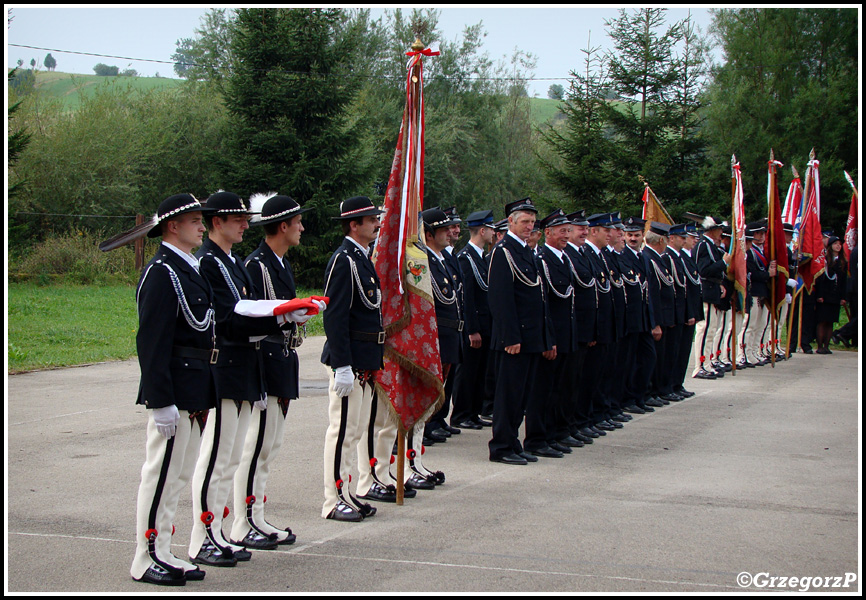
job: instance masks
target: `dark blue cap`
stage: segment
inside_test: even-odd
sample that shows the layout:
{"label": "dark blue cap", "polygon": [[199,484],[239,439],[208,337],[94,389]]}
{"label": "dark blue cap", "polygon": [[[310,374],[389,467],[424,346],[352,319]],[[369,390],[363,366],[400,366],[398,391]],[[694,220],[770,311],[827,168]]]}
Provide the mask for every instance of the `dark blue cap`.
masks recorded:
{"label": "dark blue cap", "polygon": [[687,224],[676,224],[670,226],[669,229],[668,235],[672,236],[676,236],[685,237],[687,234]]}
{"label": "dark blue cap", "polygon": [[557,209],[540,221],[540,228],[544,229],[549,227],[553,227],[565,224],[570,224],[570,221],[562,209]]}
{"label": "dark blue cap", "polygon": [[492,210],[482,210],[471,213],[467,218],[466,223],[468,227],[478,227],[486,225],[492,227],[494,222]]}
{"label": "dark blue cap", "polygon": [[505,212],[508,217],[514,212],[519,211],[527,211],[537,213],[537,209],[532,202],[531,198],[528,197],[505,205]]}
{"label": "dark blue cap", "polygon": [[636,217],[627,217],[623,222],[624,230],[633,232],[636,231],[643,231],[646,223],[644,219]]}
{"label": "dark blue cap", "polygon": [[649,229],[650,231],[659,235],[666,236],[670,235],[670,226],[666,224],[658,222],[652,221]]}
{"label": "dark blue cap", "polygon": [[611,213],[600,213],[591,216],[587,219],[590,227],[598,227],[613,228],[614,224]]}

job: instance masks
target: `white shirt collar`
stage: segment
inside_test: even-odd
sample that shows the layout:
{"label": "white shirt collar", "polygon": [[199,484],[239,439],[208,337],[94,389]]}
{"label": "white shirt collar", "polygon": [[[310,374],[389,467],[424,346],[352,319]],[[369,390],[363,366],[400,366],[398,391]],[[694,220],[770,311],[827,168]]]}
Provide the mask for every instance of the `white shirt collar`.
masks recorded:
{"label": "white shirt collar", "polygon": [[279,264],[285,268],[285,266],[283,262],[283,258],[279,256],[271,248],[271,251],[276,258]]}
{"label": "white shirt collar", "polygon": [[627,245],[625,246],[635,254],[635,256],[639,258],[639,256],[638,251],[634,250],[631,246]]}
{"label": "white shirt collar", "polygon": [[572,247],[577,251],[580,251],[580,247],[569,241],[568,244]]}
{"label": "white shirt collar", "polygon": [[553,247],[548,244],[545,243],[545,246],[551,251],[562,261],[562,256],[563,252],[560,250]]}
{"label": "white shirt collar", "polygon": [[355,240],[349,236],[347,236],[344,238],[350,241],[355,245],[363,252],[365,256],[369,256],[368,253],[368,249],[363,246]]}
{"label": "white shirt collar", "polygon": [[509,235],[520,243],[522,247],[526,247],[527,243],[521,239],[519,237],[509,230],[507,233]]}
{"label": "white shirt collar", "polygon": [[470,240],[467,245],[475,250],[479,256],[483,258],[483,249],[479,247],[473,243]]}
{"label": "white shirt collar", "polygon": [[689,257],[693,257],[692,256],[691,250],[684,248],[683,247],[683,252],[687,254]]}
{"label": "white shirt collar", "polygon": [[163,240],[163,244],[172,250],[194,268],[198,272],[199,268],[199,264],[198,259],[194,256],[183,251],[178,248],[170,243]]}
{"label": "white shirt collar", "polygon": [[668,246],[667,248],[671,250],[675,255],[679,257],[681,253],[672,246]]}

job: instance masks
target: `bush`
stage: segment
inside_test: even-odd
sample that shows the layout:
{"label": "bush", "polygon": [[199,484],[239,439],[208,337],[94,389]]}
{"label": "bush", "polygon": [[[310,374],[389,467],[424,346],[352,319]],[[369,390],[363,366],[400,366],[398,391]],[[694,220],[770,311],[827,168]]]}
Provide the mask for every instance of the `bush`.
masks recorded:
{"label": "bush", "polygon": [[108,252],[101,252],[96,245],[107,236],[76,230],[58,235],[52,235],[35,246],[29,254],[18,259],[10,259],[9,271],[10,279],[21,281],[32,281],[42,285],[59,282],[80,284],[137,283],[139,274],[135,268],[134,250],[131,245]]}
{"label": "bush", "polygon": [[109,66],[102,63],[99,63],[92,68],[97,76],[115,76],[119,75],[119,67],[115,66]]}

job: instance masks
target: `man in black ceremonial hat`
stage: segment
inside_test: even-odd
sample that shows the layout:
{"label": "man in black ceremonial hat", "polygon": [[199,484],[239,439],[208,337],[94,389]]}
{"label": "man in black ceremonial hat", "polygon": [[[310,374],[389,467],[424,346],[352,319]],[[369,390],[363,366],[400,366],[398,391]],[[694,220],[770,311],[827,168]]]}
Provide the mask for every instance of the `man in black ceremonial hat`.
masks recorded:
{"label": "man in black ceremonial hat", "polygon": [[689,274],[684,250],[687,237],[687,224],[682,224],[670,225],[668,240],[668,246],[666,251],[671,262],[671,272],[674,277],[674,284],[676,307],[676,326],[669,347],[673,355],[671,359],[673,366],[671,377],[673,394],[683,399],[695,395],[684,388],[684,379],[694,335],[695,325],[697,321],[696,306],[692,301],[691,294],[693,290],[689,285]]}
{"label": "man in black ceremonial hat", "polygon": [[[234,490],[234,505],[238,510],[246,505],[246,515],[235,514],[230,540],[242,541],[255,532],[282,545],[294,543],[296,537],[289,528],[281,529],[269,524],[264,514],[268,475],[283,440],[286,417],[290,401],[299,397],[299,365],[296,349],[302,343],[297,324],[292,323],[290,327],[277,334],[272,334],[260,341],[268,405],[264,411],[255,406],[244,444],[241,461],[235,475]],[[255,213],[250,226],[261,226],[266,234],[260,246],[245,259],[244,264],[250,276],[255,297],[267,300],[291,300],[296,298],[296,287],[292,267],[286,256],[289,249],[299,245],[303,231],[302,214],[310,209],[303,208],[289,196],[276,194],[256,194],[250,198],[250,209]]]}
{"label": "man in black ceremonial hat", "polygon": [[454,406],[451,417],[451,425],[463,429],[478,430],[491,423],[480,418],[486,400],[492,404],[493,383],[488,384],[488,361],[492,325],[488,300],[488,279],[489,261],[484,249],[493,242],[494,226],[492,211],[482,210],[470,214],[466,221],[470,234],[470,242],[456,255],[464,283],[464,333],[468,339],[462,362],[457,369],[455,380]]}
{"label": "man in black ceremonial hat", "polygon": [[724,283],[726,272],[732,256],[721,247],[722,229],[726,225],[724,221],[707,216],[702,223],[703,233],[694,252],[694,257],[701,279],[703,310],[705,319],[696,323],[694,355],[695,362],[691,377],[701,379],[714,379],[724,375],[724,371],[717,372],[713,365],[714,360],[718,358],[715,354],[715,349],[720,346],[725,332],[726,312],[730,307],[730,299]]}
{"label": "man in black ceremonial hat", "polygon": [[521,465],[537,461],[537,457],[524,452],[517,435],[528,402],[532,401],[537,368],[543,352],[554,349],[549,319],[546,311],[541,278],[532,252],[527,243],[536,219],[537,210],[529,198],[507,204],[505,208],[508,217],[509,231],[491,253],[488,297],[493,322],[491,347],[494,351],[494,365],[496,376],[492,439],[488,443],[490,461]]}
{"label": "man in black ceremonial hat", "polygon": [[[326,432],[324,452],[324,498],[322,517],[333,520],[357,522],[376,513],[376,508],[357,499],[350,491],[352,453],[358,453],[359,469],[370,469],[366,445],[361,443],[363,434],[377,436],[376,423],[381,424],[385,416],[380,413],[374,387],[377,372],[383,368],[384,330],[382,326],[380,285],[378,275],[368,255],[368,247],[376,238],[381,227],[379,217],[382,212],[365,196],[356,196],[343,201],[340,206],[340,215],[334,218],[340,221],[344,236],[342,244],[332,256],[325,271],[324,295],[330,298],[329,306],[323,317],[326,338],[321,360],[329,369],[329,425]],[[376,457],[381,464],[380,444],[376,443]],[[386,450],[389,462],[393,437]],[[371,421],[374,431],[369,432]]]}
{"label": "man in black ceremonial hat", "polygon": [[[268,335],[278,335],[293,322],[304,322],[309,318],[300,311],[277,317],[257,317],[240,315],[235,311],[241,301],[256,299],[252,281],[240,258],[233,255],[231,251],[233,245],[242,241],[253,211],[235,193],[220,191],[208,197],[207,207],[213,209],[205,218],[210,233],[197,253],[202,274],[214,290],[214,305],[217,324],[216,343],[219,354],[215,362],[218,402],[203,432],[201,451],[192,480],[194,521],[188,553],[195,563],[224,567],[235,566],[239,560],[249,560],[251,553],[244,548],[275,549],[278,540],[253,529],[241,540],[227,541],[221,529],[235,473],[240,463],[245,439],[254,408],[265,411],[267,402],[259,340]],[[242,505],[235,505],[235,520],[244,520],[249,506],[245,499]]]}
{"label": "man in black ceremonial hat", "polygon": [[172,529],[180,495],[194,468],[205,419],[216,401],[216,384],[211,366],[214,349],[215,326],[212,288],[199,272],[198,262],[190,252],[201,244],[205,229],[202,214],[208,211],[191,194],[177,194],[161,202],[148,237],[162,236],[162,243],[153,259],[143,271],[136,293],[139,322],[136,344],[141,373],[141,379],[137,402],[148,407],[146,454],[138,495],[135,557],[130,572],[134,580],[161,585],[184,585],[187,580],[202,579],[205,572],[188,562],[175,557],[171,550]]}

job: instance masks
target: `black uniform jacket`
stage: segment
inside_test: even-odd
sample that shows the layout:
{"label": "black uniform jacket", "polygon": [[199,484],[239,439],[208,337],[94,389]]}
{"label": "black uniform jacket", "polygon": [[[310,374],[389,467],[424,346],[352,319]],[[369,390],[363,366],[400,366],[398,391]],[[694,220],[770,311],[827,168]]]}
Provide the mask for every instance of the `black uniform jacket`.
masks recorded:
{"label": "black uniform jacket", "polygon": [[441,260],[427,247],[428,262],[430,267],[431,283],[434,287],[434,303],[437,320],[441,364],[458,364],[461,360],[462,340],[463,332],[461,305],[462,287],[461,280],[451,263],[454,259],[444,256]]}
{"label": "black uniform jacket", "polygon": [[572,271],[574,290],[575,318],[578,339],[579,343],[586,344],[596,340],[597,328],[598,300],[591,266],[577,247],[569,243],[565,249],[565,255],[569,260]]}
{"label": "black uniform jacket", "polygon": [[769,259],[765,263],[761,252],[753,246],[746,252],[746,257],[747,271],[749,275],[749,280],[751,284],[751,296],[754,298],[769,299],[770,295],[769,290],[769,283],[770,277],[768,269]]}
{"label": "black uniform jacket", "polygon": [[676,325],[675,306],[675,297],[673,277],[670,271],[669,260],[647,245],[641,252],[648,274],[649,284],[649,292],[653,309],[652,318],[653,327],[658,326],[664,328]]}
{"label": "black uniform jacket", "polygon": [[[293,324],[290,328],[278,334],[270,335],[261,342],[261,350],[264,362],[266,390],[268,394],[282,398],[297,398],[299,394],[298,384],[299,368],[297,353],[290,346],[289,341],[291,334],[296,333],[297,326]],[[247,257],[244,263],[248,271],[256,298],[274,300],[274,299],[289,300],[296,298],[296,288],[292,268],[287,260],[279,258],[263,240],[259,247]],[[271,295],[267,280],[271,282],[274,298]]]}
{"label": "black uniform jacket", "polygon": [[596,286],[598,301],[598,307],[596,337],[596,341],[601,344],[616,342],[616,333],[615,310],[613,292],[614,286],[610,276],[610,270],[601,256],[587,243],[580,248],[586,261],[591,267]]}
{"label": "black uniform jacket", "polygon": [[627,304],[626,305],[626,325],[628,333],[643,333],[651,331],[648,296],[648,279],[643,260],[629,247],[625,247],[619,256],[620,260],[620,270],[625,286]]}
{"label": "black uniform jacket", "polygon": [[485,256],[481,256],[472,248],[467,245],[457,255],[458,262],[464,283],[464,330],[468,335],[480,333],[484,340],[489,340],[492,332],[492,324],[488,300],[488,286],[487,279],[489,268],[489,259]]}
{"label": "black uniform jacket", "polygon": [[666,258],[670,263],[670,268],[671,272],[674,277],[674,283],[673,287],[675,294],[675,322],[678,324],[684,324],[687,320],[687,278],[685,274],[685,266],[681,257],[682,251],[678,254],[669,246],[665,252]]}
{"label": "black uniform jacket", "polygon": [[728,308],[730,304],[729,293],[723,300],[722,291],[728,266],[723,259],[724,250],[716,245],[708,238],[702,236],[695,250],[694,256],[702,281],[703,302],[715,305],[722,309]]}
{"label": "black uniform jacket", "polygon": [[571,271],[571,263],[563,253],[561,259],[546,245],[542,245],[538,254],[538,260],[541,267],[553,329],[554,342],[557,348],[557,355],[577,351],[577,333],[575,323],[574,300],[574,284]]}
{"label": "black uniform jacket", "polygon": [[327,310],[323,314],[323,322],[327,338],[320,361],[334,369],[349,365],[356,370],[378,370],[383,368],[384,335],[382,325],[380,303],[381,296],[379,279],[373,264],[365,252],[349,238],[344,238],[342,245],[332,256],[325,271],[324,295],[330,298]]}
{"label": "black uniform jacket", "polygon": [[[193,267],[165,245],[161,245],[153,259],[144,270],[136,292],[139,322],[136,344],[141,372],[141,379],[137,402],[151,408],[159,408],[176,405],[178,409],[193,412],[215,407],[215,383],[209,359],[213,349],[214,324],[199,332],[188,324],[167,266],[173,270],[193,318],[202,322],[213,305],[213,292],[210,285]],[[179,356],[183,351],[189,354],[189,350],[200,353],[201,357]]]}
{"label": "black uniform jacket", "polygon": [[[262,358],[255,343],[250,342],[249,337],[281,333],[276,317],[248,317],[236,314],[233,310],[239,299],[248,300],[257,299],[249,274],[242,264],[239,256],[234,262],[213,240],[206,239],[196,255],[199,259],[201,273],[208,281],[214,291],[214,304],[217,322],[217,347],[220,353],[216,363],[217,389],[220,399],[255,402],[260,399],[265,392]],[[232,280],[230,286],[219,263],[223,266]]]}
{"label": "black uniform jacket", "polygon": [[507,233],[491,252],[488,278],[489,286],[488,300],[492,317],[492,328],[491,349],[502,351],[509,346],[521,344],[520,353],[540,353],[552,349],[553,343],[551,326],[544,299],[543,290],[533,252],[529,247],[524,247],[512,236]]}
{"label": "black uniform jacket", "polygon": [[696,322],[701,321],[705,319],[703,306],[702,291],[702,285],[697,265],[692,257],[687,253],[683,251],[681,255],[685,268],[685,273],[687,289],[687,309],[686,320],[694,318]]}
{"label": "black uniform jacket", "polygon": [[612,284],[611,292],[613,296],[614,304],[614,312],[617,340],[623,337],[627,334],[626,327],[626,304],[627,300],[622,275],[622,271],[619,260],[619,255],[606,246],[602,251],[602,258],[609,273]]}

